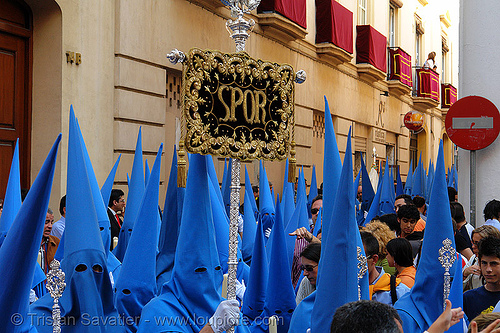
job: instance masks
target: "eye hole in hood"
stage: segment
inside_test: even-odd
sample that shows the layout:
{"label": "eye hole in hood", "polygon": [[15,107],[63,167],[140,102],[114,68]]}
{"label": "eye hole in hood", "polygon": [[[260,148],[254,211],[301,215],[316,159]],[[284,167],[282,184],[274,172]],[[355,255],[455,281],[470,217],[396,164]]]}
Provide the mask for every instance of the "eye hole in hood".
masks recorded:
{"label": "eye hole in hood", "polygon": [[80,264],[75,267],[75,271],[79,272],[83,272],[87,270],[87,265],[83,264]]}
{"label": "eye hole in hood", "polygon": [[195,272],[204,272],[208,270],[204,267],[200,267],[196,269],[195,268]]}
{"label": "eye hole in hood", "polygon": [[103,271],[103,269],[101,265],[99,264],[94,264],[92,267],[93,271],[97,273],[102,273]]}

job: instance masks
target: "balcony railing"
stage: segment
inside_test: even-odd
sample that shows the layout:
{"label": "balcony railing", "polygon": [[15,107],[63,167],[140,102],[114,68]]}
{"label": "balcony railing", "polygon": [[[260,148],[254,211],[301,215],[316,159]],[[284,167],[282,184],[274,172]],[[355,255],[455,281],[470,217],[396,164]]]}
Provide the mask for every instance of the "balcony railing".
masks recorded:
{"label": "balcony railing", "polygon": [[450,108],[453,103],[456,102],[457,98],[457,89],[451,84],[441,84],[441,108]]}
{"label": "balcony railing", "polygon": [[399,47],[388,47],[388,70],[387,81],[396,80],[410,87],[413,85],[412,80],[411,56]]}
{"label": "balcony railing", "polygon": [[424,98],[429,98],[437,102],[439,101],[439,74],[431,69],[427,69],[419,67],[415,67],[415,74],[413,84],[414,89],[413,92],[413,96]]}

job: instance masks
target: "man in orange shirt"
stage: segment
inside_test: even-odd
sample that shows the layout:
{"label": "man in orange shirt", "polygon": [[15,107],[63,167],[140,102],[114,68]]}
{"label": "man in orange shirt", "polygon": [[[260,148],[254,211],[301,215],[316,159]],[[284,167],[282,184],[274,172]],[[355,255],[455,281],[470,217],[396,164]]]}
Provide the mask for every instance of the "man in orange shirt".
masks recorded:
{"label": "man in orange shirt", "polygon": [[[404,205],[414,204],[413,203],[413,201],[410,195],[404,194],[403,194],[396,197],[395,200],[394,208],[396,213],[397,213],[400,207]],[[415,226],[414,231],[423,231],[425,228],[426,223],[425,222],[420,216],[420,214],[419,213],[419,218],[416,225]]]}

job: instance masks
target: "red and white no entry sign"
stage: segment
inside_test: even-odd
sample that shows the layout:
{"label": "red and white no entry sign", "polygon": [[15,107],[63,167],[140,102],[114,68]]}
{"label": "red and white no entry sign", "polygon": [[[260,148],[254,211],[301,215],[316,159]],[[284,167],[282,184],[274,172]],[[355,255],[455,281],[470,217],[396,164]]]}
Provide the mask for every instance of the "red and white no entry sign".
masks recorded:
{"label": "red and white no entry sign", "polygon": [[485,148],[495,141],[500,131],[500,113],[494,104],[487,99],[479,96],[467,96],[456,101],[450,108],[446,116],[445,123],[446,131],[451,141],[461,148],[469,150],[477,150]]}

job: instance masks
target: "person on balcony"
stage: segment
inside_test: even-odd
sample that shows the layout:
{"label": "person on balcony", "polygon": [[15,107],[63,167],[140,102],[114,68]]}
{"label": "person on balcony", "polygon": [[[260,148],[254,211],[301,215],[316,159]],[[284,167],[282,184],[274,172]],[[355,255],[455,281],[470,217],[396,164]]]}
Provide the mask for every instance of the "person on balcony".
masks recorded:
{"label": "person on balcony", "polygon": [[435,71],[437,70],[437,66],[435,63],[435,58],[436,54],[433,50],[433,52],[429,53],[428,57],[423,66],[424,69],[432,69]]}

